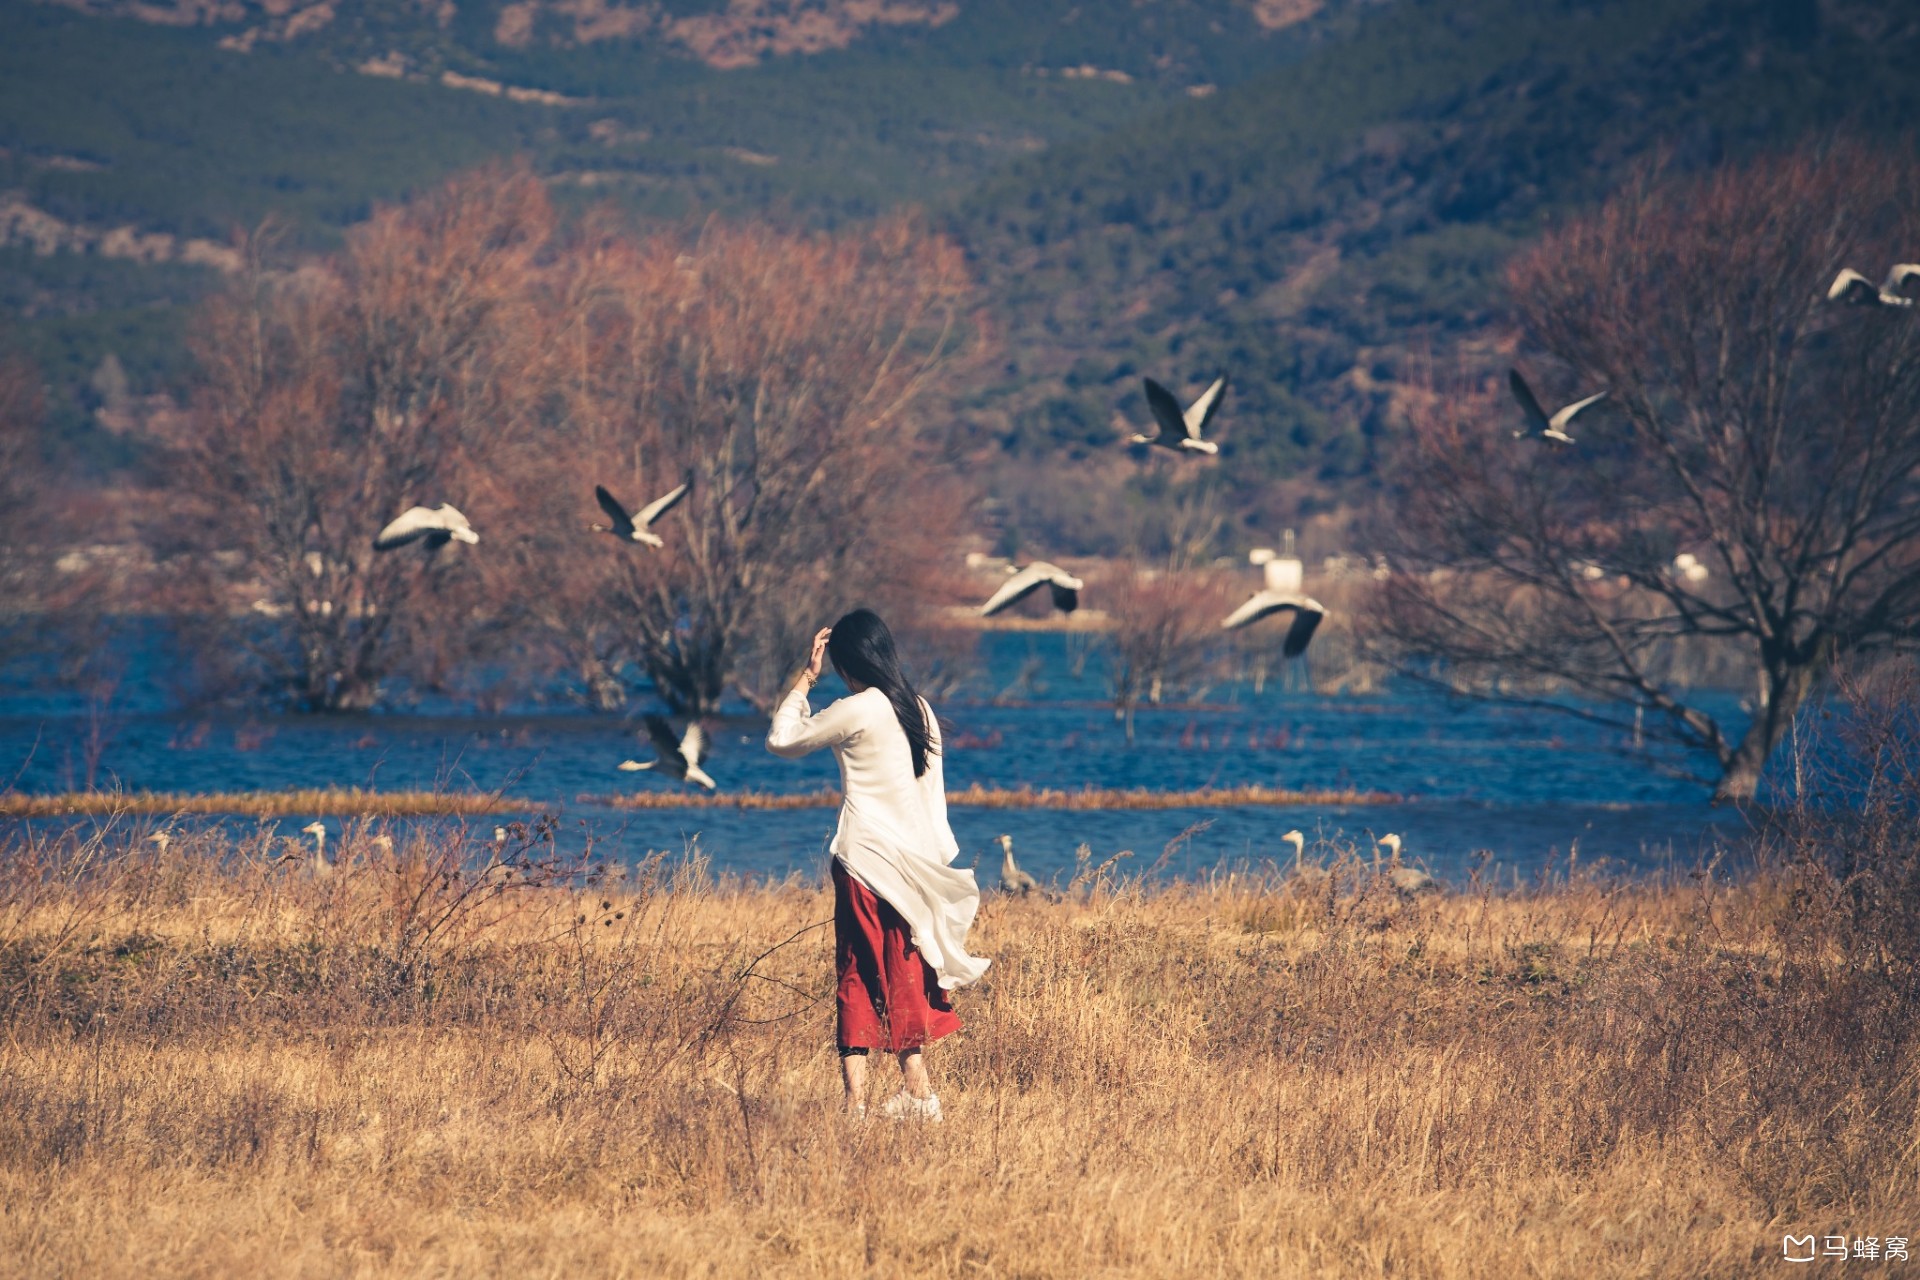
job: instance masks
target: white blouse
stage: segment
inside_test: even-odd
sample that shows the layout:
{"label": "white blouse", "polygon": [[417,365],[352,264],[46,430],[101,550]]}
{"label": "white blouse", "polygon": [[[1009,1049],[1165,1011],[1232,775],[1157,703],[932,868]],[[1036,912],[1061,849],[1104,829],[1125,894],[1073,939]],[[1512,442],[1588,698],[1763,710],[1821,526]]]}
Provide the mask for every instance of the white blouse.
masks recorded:
{"label": "white blouse", "polygon": [[[833,748],[842,776],[843,804],[831,850],[850,875],[896,909],[911,928],[913,943],[937,974],[941,988],[950,989],[977,981],[991,962],[966,953],[965,943],[980,897],[973,872],[949,866],[959,847],[948,824],[941,757],[937,750],[928,754],[926,773],[914,777],[909,744],[886,694],[871,688],[832,703],[817,716],[811,713],[805,681],[798,682],[774,712],[767,741],[770,752],[793,759],[825,746]],[[921,699],[933,747],[940,746],[940,729],[929,705]]]}

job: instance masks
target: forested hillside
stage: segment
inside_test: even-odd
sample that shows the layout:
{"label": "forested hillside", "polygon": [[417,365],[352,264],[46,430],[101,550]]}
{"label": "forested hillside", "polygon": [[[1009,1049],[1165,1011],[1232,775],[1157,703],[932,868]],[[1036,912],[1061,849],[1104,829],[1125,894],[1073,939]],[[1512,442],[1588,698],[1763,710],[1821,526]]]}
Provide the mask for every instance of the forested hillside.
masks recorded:
{"label": "forested hillside", "polygon": [[1154,533],[1170,487],[1165,464],[1134,459],[1120,441],[1146,417],[1138,376],[1149,372],[1190,395],[1219,369],[1235,378],[1217,425],[1223,458],[1196,468],[1240,526],[1265,534],[1311,510],[1367,499],[1376,442],[1394,423],[1396,397],[1437,370],[1502,358],[1500,264],[1559,214],[1584,207],[1654,158],[1683,170],[1791,139],[1838,130],[1899,137],[1920,114],[1920,13],[1889,0],[1333,0],[1154,0],[1106,15],[1064,1],[976,0],[886,6],[704,0],[631,10],[599,0],[526,3],[64,5],[0,0],[0,300],[12,322],[0,339],[39,361],[66,458],[96,478],[140,461],[139,437],[109,429],[108,402],[185,391],[185,309],[224,278],[215,248],[271,213],[285,255],[325,249],[372,208],[495,155],[526,155],[566,208],[610,199],[638,218],[684,225],[716,212],[835,227],[905,204],[925,206],[969,251],[993,348],[969,373],[953,439],[1006,498],[988,511],[1005,543],[1106,551]]}
{"label": "forested hillside", "polygon": [[[980,420],[1026,472],[1026,459],[1113,454],[1116,412],[1144,422],[1140,372],[1195,390],[1218,369],[1237,377],[1218,429],[1233,509],[1270,527],[1364,488],[1378,433],[1389,428],[1401,387],[1500,355],[1484,349],[1503,340],[1501,265],[1519,243],[1560,214],[1588,206],[1646,163],[1685,171],[1791,139],[1834,131],[1901,136],[1920,115],[1920,12],[1893,5],[1819,5],[1761,0],[1604,0],[1600,3],[1404,0],[1299,65],[1129,127],[1021,162],[965,199],[956,220],[1009,327],[1002,376],[981,389]],[[1118,523],[1110,510],[1076,508],[1074,486],[1047,485],[1047,500],[1023,503],[1026,520],[1054,539],[1097,541]]]}

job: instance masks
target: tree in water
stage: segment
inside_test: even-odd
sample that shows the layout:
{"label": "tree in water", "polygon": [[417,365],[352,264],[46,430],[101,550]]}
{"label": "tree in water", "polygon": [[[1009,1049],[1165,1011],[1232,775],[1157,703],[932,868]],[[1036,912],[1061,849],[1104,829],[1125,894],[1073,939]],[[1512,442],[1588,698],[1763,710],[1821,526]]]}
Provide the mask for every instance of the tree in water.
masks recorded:
{"label": "tree in water", "polygon": [[407,507],[448,502],[473,514],[496,452],[516,427],[510,393],[523,360],[530,272],[551,234],[552,214],[541,183],[523,168],[469,174],[409,204],[383,210],[351,232],[340,256],[290,270],[269,270],[262,235],[249,246],[250,267],[201,319],[195,343],[201,366],[200,393],[171,469],[177,484],[155,542],[179,571],[183,611],[208,640],[198,650],[254,694],[310,711],[352,711],[375,704],[389,675],[430,672],[469,655],[477,576],[464,547],[375,552],[373,535]]}
{"label": "tree in water", "polygon": [[[855,604],[870,604],[910,628],[931,595],[928,574],[950,555],[962,502],[932,427],[941,384],[957,348],[970,295],[958,248],[906,218],[839,235],[799,235],[756,224],[708,224],[697,237],[635,237],[601,218],[584,225],[549,296],[550,361],[542,370],[549,430],[522,438],[524,493],[552,507],[520,550],[522,590],[543,643],[601,706],[620,703],[622,686],[643,682],[677,711],[703,716],[731,692],[765,708],[816,629]],[[637,507],[685,480],[692,490],[660,523],[664,546],[581,545],[594,482]]]}
{"label": "tree in water", "polygon": [[[1608,397],[1573,421],[1570,447],[1512,438],[1521,414],[1502,389],[1427,398],[1395,460],[1392,576],[1370,623],[1405,669],[1439,670],[1456,688],[1513,698],[1572,692],[1574,712],[1684,744],[1715,761],[1717,800],[1748,800],[1794,716],[1840,657],[1914,645],[1920,630],[1920,320],[1913,306],[1830,302],[1826,288],[1844,266],[1879,276],[1892,263],[1920,258],[1920,173],[1901,156],[1843,144],[1672,181],[1650,172],[1594,214],[1544,238],[1509,267],[1527,367],[1564,402],[1603,389]],[[1754,682],[1749,724],[1725,725],[1692,694],[1676,659],[1718,655],[1737,650]]]}

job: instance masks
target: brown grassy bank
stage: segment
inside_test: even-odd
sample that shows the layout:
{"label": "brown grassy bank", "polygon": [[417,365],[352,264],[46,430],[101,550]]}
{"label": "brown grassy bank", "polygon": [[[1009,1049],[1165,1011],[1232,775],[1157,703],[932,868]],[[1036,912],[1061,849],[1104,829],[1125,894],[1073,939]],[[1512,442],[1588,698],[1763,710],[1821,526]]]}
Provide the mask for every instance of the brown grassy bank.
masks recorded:
{"label": "brown grassy bank", "polygon": [[[72,816],[211,814],[260,817],[319,816],[375,818],[546,813],[553,807],[543,802],[489,794],[422,791],[374,792],[351,787],[239,793],[126,793],[94,791],[42,795],[0,794],[0,819]],[[1179,808],[1320,805],[1375,805],[1397,803],[1400,797],[1384,793],[1350,790],[1298,790],[1261,786],[1164,791],[1117,789],[988,788],[977,784],[948,794],[949,805],[1000,809],[1135,810]],[[707,809],[780,810],[832,808],[841,803],[839,792],[776,793],[743,791],[662,790],[577,798],[580,803],[635,810]]]}
{"label": "brown grassy bank", "polygon": [[330,876],[273,864],[201,835],[155,847],[16,842],[0,859],[0,1271],[34,1275],[997,1276],[1108,1275],[1735,1276],[1776,1268],[1784,1231],[1900,1236],[1920,1223],[1911,972],[1877,965],[1838,882],[1789,867],[1736,886],[1713,876],[1654,886],[1588,880],[1404,902],[1351,863],[1323,889],[1258,877],[1157,891],[1100,881],[1056,904],[988,896],[974,938],[996,967],[956,1002],[969,1028],[933,1055],[949,1123],[928,1131],[840,1123],[830,1031],[828,896],[812,886],[724,883],[654,864],[599,882],[562,881],[537,828],[506,881],[456,875],[458,849],[359,842]]}
{"label": "brown grassy bank", "polygon": [[356,788],[321,788],[227,793],[175,793],[88,791],[40,795],[0,793],[0,817],[21,818],[76,816],[208,814],[265,817],[306,816],[389,817],[453,816],[540,812],[546,808],[542,803],[489,794],[430,791],[379,792]]}
{"label": "brown grassy bank", "polygon": [[[1144,810],[1196,807],[1244,807],[1314,805],[1382,805],[1400,802],[1401,797],[1385,793],[1354,790],[1297,790],[1259,785],[1168,790],[1097,788],[1062,789],[1025,787],[995,788],[975,784],[946,794],[949,806],[999,809]],[[842,799],[836,790],[794,794],[746,792],[697,793],[682,791],[650,791],[603,797],[581,796],[581,801],[628,809],[729,808],[774,810],[836,807]]]}

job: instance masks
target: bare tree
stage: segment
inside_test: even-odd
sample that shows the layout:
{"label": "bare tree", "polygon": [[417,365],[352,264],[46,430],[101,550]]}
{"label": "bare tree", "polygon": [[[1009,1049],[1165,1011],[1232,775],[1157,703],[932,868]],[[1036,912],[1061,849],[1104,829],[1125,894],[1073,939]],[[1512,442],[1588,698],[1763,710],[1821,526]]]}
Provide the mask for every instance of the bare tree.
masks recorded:
{"label": "bare tree", "polygon": [[[907,219],[840,236],[799,236],[759,226],[708,226],[692,242],[672,236],[634,242],[600,219],[587,224],[552,287],[546,380],[552,425],[525,466],[555,478],[535,487],[552,507],[524,544],[523,572],[540,580],[544,599],[529,603],[545,642],[603,706],[618,702],[623,679],[639,673],[676,709],[704,715],[730,690],[767,706],[815,628],[858,602],[910,619],[926,595],[918,586],[926,565],[946,552],[960,503],[926,431],[933,391],[956,347],[968,288],[957,249]],[[663,548],[585,544],[592,483],[603,483],[632,506],[654,498],[690,475],[692,494],[662,522]]]}
{"label": "bare tree", "polygon": [[1135,712],[1142,701],[1157,705],[1169,694],[1190,694],[1214,676],[1217,655],[1225,650],[1219,623],[1228,611],[1226,596],[1215,576],[1182,564],[1177,556],[1160,566],[1148,566],[1137,560],[1123,562],[1097,586],[1112,629],[1103,637],[1108,656],[1108,676],[1116,717],[1122,721],[1128,742],[1133,741]]}
{"label": "bare tree", "polygon": [[[1675,182],[1651,174],[1591,215],[1544,239],[1511,266],[1510,283],[1528,345],[1560,368],[1550,384],[1570,397],[1605,389],[1609,397],[1570,428],[1578,443],[1557,451],[1511,437],[1520,412],[1492,391],[1441,399],[1417,414],[1399,462],[1393,578],[1371,623],[1407,664],[1440,659],[1456,685],[1524,697],[1550,687],[1584,696],[1583,714],[1624,726],[1643,715],[1649,730],[1711,755],[1718,768],[1717,799],[1751,798],[1773,750],[1836,657],[1913,644],[1920,624],[1920,325],[1912,308],[1832,304],[1824,291],[1843,265],[1873,271],[1920,254],[1920,178],[1904,156],[1841,145]],[[1757,673],[1752,720],[1743,730],[1721,724],[1673,677],[1675,645],[1737,646]]]}
{"label": "bare tree", "polygon": [[218,651],[243,658],[253,678],[293,705],[310,710],[350,710],[372,705],[390,674],[447,665],[446,643],[476,634],[471,557],[411,548],[385,556],[372,551],[372,535],[406,507],[452,501],[485,528],[485,516],[467,496],[486,487],[488,454],[517,429],[516,373],[526,357],[524,316],[533,261],[551,234],[551,211],[541,184],[523,169],[491,169],[458,180],[411,204],[381,211],[353,233],[338,260],[279,275],[264,269],[259,236],[238,286],[209,309],[196,338],[203,371],[202,392],[175,471],[181,483],[171,526],[160,534],[189,583],[189,604],[223,636]]}
{"label": "bare tree", "polygon": [[45,476],[40,450],[44,406],[37,368],[21,356],[0,354],[0,655],[11,650],[22,622],[43,602],[43,574],[48,560],[41,495]]}

